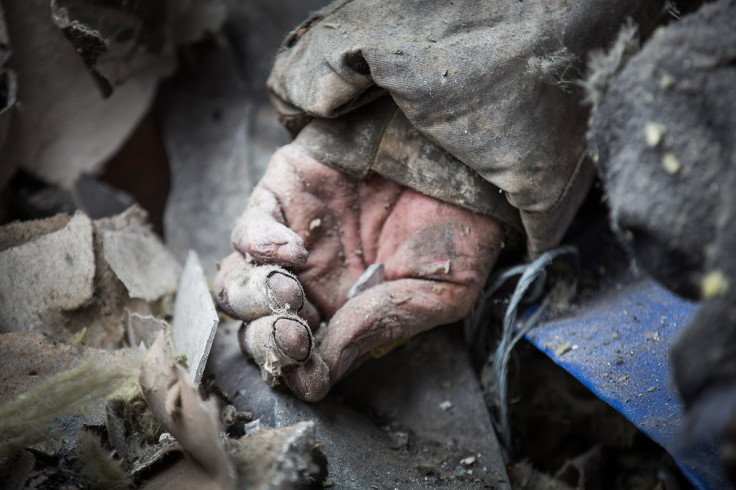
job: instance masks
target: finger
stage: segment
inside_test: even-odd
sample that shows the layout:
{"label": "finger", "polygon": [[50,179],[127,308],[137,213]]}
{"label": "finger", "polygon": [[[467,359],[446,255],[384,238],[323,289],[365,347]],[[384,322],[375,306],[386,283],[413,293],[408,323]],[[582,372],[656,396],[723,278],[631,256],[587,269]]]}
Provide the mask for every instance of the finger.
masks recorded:
{"label": "finger", "polygon": [[420,333],[440,325],[451,323],[459,320],[469,313],[481,290],[481,285],[475,286],[423,279],[402,279],[381,284],[359,294],[349,301],[335,314],[324,332],[320,332],[322,342],[319,348],[319,353],[329,368],[331,384],[337,382],[362,361],[379,350],[386,351]]}
{"label": "finger", "polygon": [[255,260],[261,263],[272,263],[284,266],[297,266],[306,264],[308,253],[301,237],[286,225],[279,201],[273,193],[259,184],[252,193],[248,207],[238,221],[231,236],[231,241],[234,248],[242,253],[251,255]]}
{"label": "finger", "polygon": [[313,352],[309,360],[302,364],[296,366],[283,372],[283,379],[285,383],[296,396],[304,401],[313,402],[321,400],[328,392],[331,386],[329,368],[317,352]]}
{"label": "finger", "polygon": [[321,321],[321,316],[318,310],[309,299],[305,299],[304,306],[298,313],[299,316],[306,321],[312,331],[315,332],[319,328]]}
{"label": "finger", "polygon": [[312,403],[323,398],[330,389],[329,370],[324,362],[313,348],[314,340],[304,328],[303,324],[290,317],[274,316],[262,318],[249,324],[243,323],[237,336],[241,350],[252,358],[260,367],[263,379],[273,387],[282,381],[301,399]]}
{"label": "finger", "polygon": [[251,357],[260,367],[263,379],[272,386],[279,384],[282,373],[285,369],[303,364],[309,360],[312,354],[314,341],[311,332],[305,321],[295,315],[279,314],[259,318],[249,323],[244,323],[239,332],[239,341],[242,350]]}
{"label": "finger", "polygon": [[[304,292],[297,278],[289,272],[279,267],[271,265],[258,265],[237,252],[235,252],[222,261],[213,286],[218,306],[229,315],[248,321],[277,312],[300,312],[304,307],[306,303]],[[314,307],[310,305],[309,314],[313,316]]]}

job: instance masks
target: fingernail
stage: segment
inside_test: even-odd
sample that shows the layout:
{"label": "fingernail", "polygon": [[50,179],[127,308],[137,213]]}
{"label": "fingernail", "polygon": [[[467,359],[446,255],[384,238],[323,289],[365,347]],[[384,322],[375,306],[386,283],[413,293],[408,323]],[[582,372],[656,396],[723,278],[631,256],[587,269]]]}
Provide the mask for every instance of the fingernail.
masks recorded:
{"label": "fingernail", "polygon": [[307,261],[308,257],[308,253],[302,244],[298,243],[287,243],[279,246],[278,249],[279,253],[286,256],[287,260],[291,263],[297,265],[304,265]]}
{"label": "fingernail", "polygon": [[303,361],[308,358],[311,350],[310,339],[309,333],[306,326],[294,320],[284,318],[280,318],[274,322],[274,339],[278,347],[283,353],[297,361]]}
{"label": "fingernail", "polygon": [[289,310],[298,311],[302,308],[304,301],[304,296],[301,286],[297,280],[290,276],[279,272],[273,272],[267,279],[267,285],[277,302],[279,307],[288,307]]}

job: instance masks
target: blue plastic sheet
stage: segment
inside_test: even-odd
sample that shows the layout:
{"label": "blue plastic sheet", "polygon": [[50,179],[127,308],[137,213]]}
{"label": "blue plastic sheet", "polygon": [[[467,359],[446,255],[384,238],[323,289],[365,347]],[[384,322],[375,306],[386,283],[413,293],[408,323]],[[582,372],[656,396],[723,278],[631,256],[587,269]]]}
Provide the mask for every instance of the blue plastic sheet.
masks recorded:
{"label": "blue plastic sheet", "polygon": [[716,443],[688,444],[685,435],[684,409],[672,380],[668,348],[693,315],[695,305],[680,299],[648,279],[634,277],[631,272],[626,272],[581,299],[572,312],[563,317],[543,321],[528,334],[527,338],[554,361],[578,379],[600,398],[612,406],[673,456],[684,473],[697,488],[704,489],[730,488],[718,462]]}

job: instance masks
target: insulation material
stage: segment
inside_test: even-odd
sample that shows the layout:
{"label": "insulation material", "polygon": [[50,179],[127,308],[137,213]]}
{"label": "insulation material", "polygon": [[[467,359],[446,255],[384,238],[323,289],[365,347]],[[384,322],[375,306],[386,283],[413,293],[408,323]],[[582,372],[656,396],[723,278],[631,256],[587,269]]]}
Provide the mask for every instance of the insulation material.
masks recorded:
{"label": "insulation material", "polygon": [[147,353],[141,369],[140,382],[146,401],[166,430],[172,434],[190,456],[200,464],[213,481],[225,486],[230,486],[230,464],[220,441],[220,431],[219,412],[214,401],[202,401],[187,372],[172,360],[170,347],[162,334]]}
{"label": "insulation material", "polygon": [[38,238],[28,243],[0,252],[0,329],[5,332],[13,330],[29,331],[39,328],[44,313],[50,310],[70,310],[81,306],[91,300],[93,293],[93,281],[95,274],[95,264],[92,237],[92,223],[85,215],[77,213],[63,229]]}

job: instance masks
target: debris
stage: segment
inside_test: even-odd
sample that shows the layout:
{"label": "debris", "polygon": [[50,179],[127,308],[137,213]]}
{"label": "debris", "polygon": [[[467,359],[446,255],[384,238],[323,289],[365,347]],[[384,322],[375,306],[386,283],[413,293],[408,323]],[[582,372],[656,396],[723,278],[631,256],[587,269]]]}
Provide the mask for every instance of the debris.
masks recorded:
{"label": "debris", "polygon": [[[161,0],[142,3],[57,0],[50,2],[39,0],[3,5],[8,37],[13,40],[12,53],[6,65],[17,74],[18,95],[23,108],[14,112],[3,155],[3,167],[13,168],[20,167],[49,182],[69,188],[82,172],[96,172],[118,148],[151,105],[160,79],[176,67],[176,43],[190,42],[218,29],[225,16],[225,1],[189,1],[170,4]],[[5,175],[0,177],[0,186],[5,184]]]}
{"label": "debris", "polygon": [[[286,426],[305,420],[314,420],[322,451],[329,462],[329,479],[336,488],[362,488],[374,483],[381,488],[426,488],[427,471],[419,467],[424,461],[432,468],[430,478],[442,481],[444,487],[462,489],[481,488],[485,485],[501,490],[508,488],[505,468],[491,422],[477,383],[471,382],[475,376],[460,331],[456,325],[435,329],[409,341],[404,348],[394,350],[379,361],[368,361],[350,375],[349,383],[340,383],[318,404],[304,403],[282,390],[271,389],[262,382],[258,367],[240,354],[237,342],[237,326],[224,325],[219,328],[208,368],[215,375],[221,387],[232,394],[237,409],[252,411],[261,425]],[[453,476],[454,465],[442,467],[441,462],[451,460],[457,465],[459,451],[462,456],[481,453],[474,468],[487,467],[489,471],[480,484]],[[403,437],[391,437],[392,432],[408,433],[408,444],[394,450]],[[442,412],[439,405],[452,399],[452,412]],[[448,388],[440,387],[440,380],[448,381]],[[504,475],[499,483],[495,475]]]}
{"label": "debris", "polygon": [[400,449],[408,445],[409,439],[409,434],[405,432],[397,431],[399,432],[389,432],[389,437],[391,441],[390,447],[393,449]]}
{"label": "debris", "polygon": [[72,346],[76,345],[80,345],[86,342],[87,327],[84,328],[75,334],[74,334],[68,339],[64,342]]}
{"label": "debris", "polygon": [[644,338],[649,341],[658,341],[660,340],[660,336],[658,332],[654,331],[649,331],[644,333]]}
{"label": "debris", "polygon": [[574,488],[558,480],[535,469],[532,465],[527,462],[521,462],[513,465],[511,473],[512,477],[513,488],[521,490],[571,490]]}
{"label": "debris", "polygon": [[172,337],[176,353],[186,355],[190,377],[195,384],[200,382],[212,344],[219,321],[211,295],[196,252],[190,251],[180,280],[178,293],[174,307],[174,317],[172,325]]}
{"label": "debris", "polygon": [[159,490],[177,490],[189,488],[195,488],[199,490],[220,490],[227,489],[227,486],[214,481],[204,468],[188,459],[181,459],[166,469],[147,478],[143,486],[144,489]]}
{"label": "debris", "polygon": [[189,374],[172,360],[170,348],[165,339],[164,335],[160,335],[146,355],[141,368],[140,381],[144,396],[149,406],[165,429],[181,444],[185,451],[201,465],[210,479],[221,485],[229,485],[231,481],[229,462],[220,441],[219,411],[214,402],[201,400]]}
{"label": "debris", "polygon": [[370,351],[371,357],[375,359],[379,359],[385,356],[391,352],[398,347],[406,344],[409,341],[404,339],[399,339],[384,345],[375,347]]}
{"label": "debris", "polygon": [[555,351],[555,356],[559,357],[563,355],[572,349],[571,343],[569,342],[565,342],[565,343],[558,347]]}
{"label": "debris", "polygon": [[122,459],[123,466],[133,478],[148,470],[170,454],[183,451],[181,445],[170,436],[166,437],[162,426],[153,412],[148,406],[143,395],[141,387],[137,380],[132,380],[123,384],[121,388],[108,398],[106,412],[107,438],[111,445]]}
{"label": "debris", "polygon": [[666,89],[671,87],[675,83],[675,79],[670,75],[668,74],[664,74],[660,79],[659,83],[659,87],[662,89]]}
{"label": "debris", "polygon": [[4,251],[10,248],[19,246],[37,239],[43,236],[60,230],[69,224],[72,216],[60,214],[49,218],[36,220],[22,221],[14,221],[0,227],[0,251]]}
{"label": "debris", "polygon": [[664,125],[659,123],[652,122],[648,122],[645,126],[644,131],[645,135],[645,139],[648,146],[652,147],[656,147],[661,141],[666,129]]}
{"label": "debris", "polygon": [[244,424],[244,434],[246,435],[253,434],[259,431],[263,428],[263,426],[260,419],[257,419],[253,421],[246,424]]}
{"label": "debris", "polygon": [[460,464],[464,466],[472,466],[476,461],[476,457],[474,456],[468,456],[460,461]]}
{"label": "debris", "polygon": [[321,223],[321,219],[317,218],[316,218],[312,220],[309,225],[309,231],[312,231],[320,227]]}
{"label": "debris", "polygon": [[350,289],[347,294],[348,299],[352,298],[358,294],[384,282],[384,264],[380,263],[370,264]]}
{"label": "debris", "polygon": [[681,166],[678,159],[671,153],[667,152],[662,157],[662,166],[668,174],[672,174],[673,175],[679,172]]}
{"label": "debris", "polygon": [[153,305],[143,300],[131,298],[126,288],[105,259],[103,236],[106,231],[118,231],[130,228],[137,230],[146,230],[147,215],[139,206],[133,206],[120,215],[93,221],[94,229],[94,243],[96,266],[94,300],[78,310],[70,312],[59,319],[59,328],[72,331],[88,326],[87,344],[91,346],[111,349],[119,347],[125,336],[128,313],[151,314]]}
{"label": "debris", "polygon": [[116,275],[126,287],[131,298],[138,298],[148,301],[155,301],[164,295],[176,289],[177,281],[181,273],[181,266],[155,235],[148,230],[134,226],[130,226],[122,230],[103,231],[103,251],[105,259]]}
{"label": "debris", "polygon": [[238,421],[244,421],[247,423],[253,421],[254,416],[252,412],[240,412],[232,405],[226,405],[223,409],[221,413],[221,419],[225,426],[230,426],[234,425]]}
{"label": "debris", "polygon": [[701,294],[703,299],[712,299],[721,296],[727,292],[729,288],[728,280],[722,270],[712,270],[703,277],[701,284]]}
{"label": "debris", "polygon": [[112,459],[107,450],[104,449],[99,439],[89,431],[83,431],[80,438],[80,443],[77,455],[83,463],[81,466],[81,475],[89,485],[90,488],[95,490],[118,489],[124,489],[129,488],[132,484],[130,477],[123,469],[118,462]]}
{"label": "debris", "polygon": [[439,406],[440,409],[446,412],[451,410],[453,407],[454,406],[452,402],[448,400],[444,400],[446,401],[441,402]]}
{"label": "debris", "polygon": [[602,444],[596,444],[584,453],[574,458],[567,460],[563,465],[555,474],[556,479],[569,485],[574,488],[599,488],[601,480],[601,460],[603,457]]}
{"label": "debris", "polygon": [[[114,392],[120,384],[136,376],[138,355],[134,350],[124,349],[113,354],[102,350],[75,347],[60,343],[52,343],[41,334],[16,332],[0,335],[0,367],[4,374],[4,389],[0,394],[0,454],[7,456],[29,445],[62,436],[61,430],[67,431],[67,435],[81,429],[83,424],[104,424],[104,404],[103,397]],[[82,418],[69,424],[62,416],[83,413]]]}
{"label": "debris", "polygon": [[[145,213],[135,205],[122,214],[93,222],[81,212],[72,217],[58,216],[43,220],[13,223],[0,228],[0,271],[3,275],[0,292],[0,328],[5,331],[41,331],[64,341],[86,329],[83,340],[89,347],[116,348],[120,346],[124,336],[128,313],[150,314],[153,309],[152,303],[131,297],[117,273],[124,278],[131,290],[149,298],[160,295],[155,290],[164,291],[162,278],[180,266],[165,263],[161,255],[153,254],[148,257],[160,261],[160,267],[146,263],[148,271],[132,269],[141,266],[134,257],[131,264],[123,260],[130,251],[111,254],[111,250],[122,250],[136,243],[139,237],[157,247],[163,247],[145,226]],[[105,245],[103,236],[114,236],[113,241],[125,237],[128,230],[137,237],[132,244],[125,238],[111,248],[109,240]],[[133,248],[142,255],[144,250]],[[116,267],[114,271],[106,258]],[[160,276],[150,278],[151,272]]]}
{"label": "debris", "polygon": [[538,78],[551,85],[560,87],[564,91],[568,91],[573,79],[580,78],[575,67],[579,60],[567,47],[563,47],[545,56],[538,56],[530,57],[527,61],[527,73],[532,76]]}
{"label": "debris", "polygon": [[255,433],[245,436],[239,440],[226,439],[227,451],[234,462],[240,488],[277,489],[295,489],[302,488],[305,481],[320,483],[327,477],[326,460],[317,447],[314,421],[304,421],[293,425],[276,429],[265,427]]}
{"label": "debris", "polygon": [[127,327],[128,342],[133,347],[143,345],[146,349],[152,346],[159,334],[164,333],[169,336],[171,335],[170,328],[166,322],[160,319],[150,315],[141,315],[137,313],[131,313],[128,318]]}
{"label": "debris", "polygon": [[[84,214],[76,214],[64,228],[36,238],[27,243],[17,245],[0,252],[0,325],[3,331],[28,331],[41,328],[46,314],[80,307],[92,299],[95,268],[92,235],[92,224]],[[47,221],[28,222],[24,227],[17,226],[0,228],[0,235],[16,233],[33,237],[37,233],[34,228],[42,229],[50,225]],[[14,241],[12,237],[3,237],[2,241],[8,243]]]}

